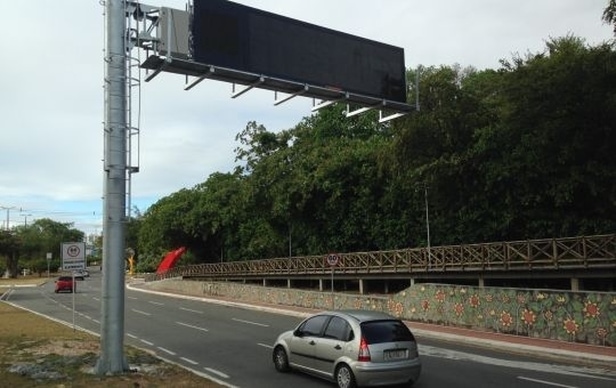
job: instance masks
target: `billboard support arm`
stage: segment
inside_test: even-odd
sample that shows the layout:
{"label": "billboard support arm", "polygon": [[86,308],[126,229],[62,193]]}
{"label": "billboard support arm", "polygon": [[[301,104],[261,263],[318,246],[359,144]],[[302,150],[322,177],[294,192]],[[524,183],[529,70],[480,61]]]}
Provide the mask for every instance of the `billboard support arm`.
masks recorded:
{"label": "billboard support arm", "polygon": [[313,105],[312,111],[314,112],[319,110],[336,103],[337,101],[338,103],[341,99],[337,100],[330,100],[322,101],[319,103],[315,105]]}
{"label": "billboard support arm", "polygon": [[292,99],[293,98],[303,94],[308,91],[309,88],[306,84],[303,89],[285,97],[281,99],[277,99],[276,97],[277,95],[277,91],[275,91],[275,98],[274,105],[277,106]]}
{"label": "billboard support arm", "polygon": [[209,71],[188,84],[187,83],[183,90],[187,91],[191,89],[207,78],[208,78],[215,72],[215,68],[212,66],[210,66]]}
{"label": "billboard support arm", "polygon": [[164,71],[167,66],[170,62],[169,60],[165,60],[161,66],[153,71],[152,73],[146,76],[145,81],[146,82],[148,82],[155,78],[155,77],[163,71]]}
{"label": "billboard support arm", "polygon": [[347,103],[347,108],[345,114],[345,115],[347,118],[360,114],[367,112],[376,108],[376,106],[370,106],[357,109],[353,111],[350,111],[350,108],[348,104]]}
{"label": "billboard support arm", "polygon": [[257,81],[247,86],[243,89],[237,92],[235,92],[235,82],[233,85],[233,91],[232,98],[236,98],[256,87],[265,81],[264,77],[262,75]]}
{"label": "billboard support arm", "polygon": [[393,120],[395,119],[403,116],[407,114],[403,113],[396,113],[383,117],[382,112],[383,111],[379,111],[379,123],[384,123],[388,121]]}

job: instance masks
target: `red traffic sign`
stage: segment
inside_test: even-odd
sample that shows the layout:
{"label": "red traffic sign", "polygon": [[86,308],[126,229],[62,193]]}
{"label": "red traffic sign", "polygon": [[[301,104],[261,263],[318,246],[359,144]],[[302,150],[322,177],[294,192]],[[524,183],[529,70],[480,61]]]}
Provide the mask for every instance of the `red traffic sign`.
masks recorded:
{"label": "red traffic sign", "polygon": [[331,266],[337,266],[339,262],[339,256],[336,254],[329,254],[327,257],[327,263]]}

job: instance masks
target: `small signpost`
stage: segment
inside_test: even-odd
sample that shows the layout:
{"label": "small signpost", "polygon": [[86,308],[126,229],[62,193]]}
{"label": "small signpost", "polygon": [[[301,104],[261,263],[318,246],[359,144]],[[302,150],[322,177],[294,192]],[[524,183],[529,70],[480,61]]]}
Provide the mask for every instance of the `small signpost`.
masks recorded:
{"label": "small signpost", "polygon": [[86,265],[85,264],[85,242],[70,242],[61,244],[62,256],[62,268],[66,271],[70,271],[78,269],[85,269]]}
{"label": "small signpost", "polygon": [[327,257],[327,262],[331,268],[331,289],[332,309],[336,308],[335,307],[334,300],[334,271],[339,262],[339,256],[336,254],[331,253]]}
{"label": "small signpost", "polygon": [[47,252],[46,256],[47,264],[47,278],[51,277],[50,276],[50,263],[52,258],[52,254],[51,252]]}
{"label": "small signpost", "polygon": [[73,309],[73,328],[75,331],[75,297],[76,289],[75,274],[73,271],[79,269],[85,269],[86,265],[86,259],[85,255],[86,247],[84,242],[70,242],[61,244],[62,260],[62,269],[65,271],[72,271],[72,282],[73,287],[72,291]]}

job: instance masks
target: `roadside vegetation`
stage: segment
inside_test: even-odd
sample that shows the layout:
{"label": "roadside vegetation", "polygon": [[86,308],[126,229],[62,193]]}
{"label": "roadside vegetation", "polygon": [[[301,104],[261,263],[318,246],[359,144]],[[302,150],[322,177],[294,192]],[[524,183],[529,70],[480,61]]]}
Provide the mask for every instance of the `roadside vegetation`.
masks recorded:
{"label": "roadside vegetation", "polygon": [[[169,364],[142,350],[127,346],[125,352],[131,371],[120,375],[110,376],[98,376],[92,372],[98,358],[100,346],[98,337],[33,314],[0,301],[0,387],[73,387],[96,388],[119,387],[202,387],[213,388],[221,386],[173,364]],[[6,283],[16,284],[39,283],[36,279],[0,280],[0,296],[8,290]]]}
{"label": "roadside vegetation", "polygon": [[431,246],[609,234],[616,230],[616,152],[616,54],[614,41],[591,46],[575,36],[548,39],[542,52],[513,55],[496,69],[463,68],[457,65],[425,67],[408,71],[409,103],[414,105],[417,79],[420,110],[388,123],[379,124],[377,113],[346,118],[342,113],[347,106],[337,105],[306,118],[292,128],[274,132],[252,121],[237,136],[236,169],[228,173],[214,173],[205,181],[160,199],[129,225],[130,246],[137,246],[138,269],[152,271],[166,252],[185,246],[188,250],[177,265],[197,263],[319,255],[331,252],[364,252],[427,246],[426,215],[428,211]]}

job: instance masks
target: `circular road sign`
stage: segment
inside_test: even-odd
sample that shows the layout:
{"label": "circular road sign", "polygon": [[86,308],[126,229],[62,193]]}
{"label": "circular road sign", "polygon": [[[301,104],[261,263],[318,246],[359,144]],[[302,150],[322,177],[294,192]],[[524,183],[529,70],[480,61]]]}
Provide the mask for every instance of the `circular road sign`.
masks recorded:
{"label": "circular road sign", "polygon": [[327,262],[330,266],[334,266],[338,265],[339,261],[339,256],[336,254],[329,254],[327,257]]}
{"label": "circular road sign", "polygon": [[81,252],[80,247],[76,245],[69,245],[67,249],[67,253],[69,257],[79,257],[79,256]]}

